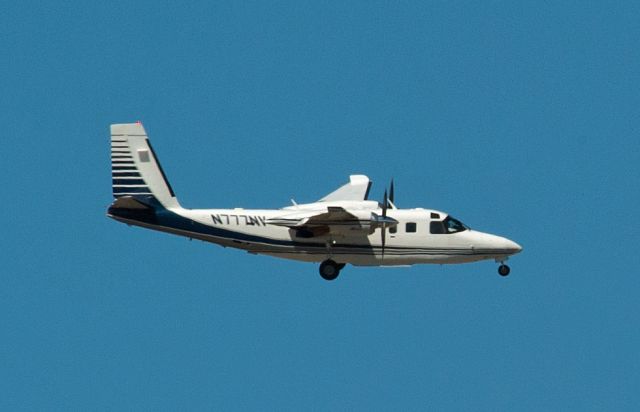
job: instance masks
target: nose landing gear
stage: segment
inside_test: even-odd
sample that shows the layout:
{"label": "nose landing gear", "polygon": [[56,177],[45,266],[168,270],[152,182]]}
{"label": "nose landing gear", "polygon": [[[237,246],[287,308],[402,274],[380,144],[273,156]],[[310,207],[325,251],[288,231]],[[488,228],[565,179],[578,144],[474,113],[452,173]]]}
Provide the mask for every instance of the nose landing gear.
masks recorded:
{"label": "nose landing gear", "polygon": [[498,269],[498,271],[499,275],[505,277],[509,275],[510,273],[510,267],[505,264],[501,264]]}

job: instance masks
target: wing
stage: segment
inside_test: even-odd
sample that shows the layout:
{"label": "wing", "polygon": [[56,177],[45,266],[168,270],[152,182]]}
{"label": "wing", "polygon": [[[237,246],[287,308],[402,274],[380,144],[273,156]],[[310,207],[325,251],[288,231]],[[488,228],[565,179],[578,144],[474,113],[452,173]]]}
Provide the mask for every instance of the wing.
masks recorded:
{"label": "wing", "polygon": [[[376,202],[366,201],[371,184],[370,179],[364,175],[350,175],[350,182],[346,184],[314,203],[306,205],[283,208],[287,213],[266,220],[268,224],[291,228],[297,237],[314,237],[327,234],[354,235],[358,236],[371,234],[377,228],[383,225],[390,226],[398,224],[396,220],[385,216],[379,216],[374,211],[378,206]],[[340,202],[363,202],[359,207],[349,210],[339,206]]]}
{"label": "wing", "polygon": [[345,235],[367,235],[372,233],[376,229],[383,226],[390,227],[397,225],[397,220],[386,216],[381,216],[369,210],[361,210],[349,211],[341,207],[335,206],[328,206],[326,210],[291,213],[268,219],[267,223],[273,225],[287,227],[296,231],[296,236],[309,238],[323,235],[331,233]]}
{"label": "wing", "polygon": [[298,237],[313,237],[323,235],[329,233],[342,233],[365,234],[370,232],[372,220],[371,213],[366,211],[350,212],[341,207],[331,207],[326,207],[326,211],[310,211],[287,214],[273,218],[267,219],[267,223],[272,225],[288,227],[295,230]]}
{"label": "wing", "polygon": [[319,202],[342,201],[358,201],[367,200],[372,181],[365,175],[350,175],[350,182],[346,184],[319,200]]}

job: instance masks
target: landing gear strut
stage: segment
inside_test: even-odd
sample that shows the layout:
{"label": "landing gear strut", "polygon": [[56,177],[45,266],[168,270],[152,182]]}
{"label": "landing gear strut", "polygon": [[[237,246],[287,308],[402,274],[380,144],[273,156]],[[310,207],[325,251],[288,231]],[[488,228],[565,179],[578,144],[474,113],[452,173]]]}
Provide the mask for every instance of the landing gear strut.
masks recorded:
{"label": "landing gear strut", "polygon": [[334,280],[339,276],[341,270],[346,264],[339,264],[332,260],[329,259],[322,262],[319,268],[319,272],[322,278],[329,281]]}
{"label": "landing gear strut", "polygon": [[508,276],[510,272],[510,267],[504,264],[501,264],[498,269],[499,276],[500,275],[504,277]]}

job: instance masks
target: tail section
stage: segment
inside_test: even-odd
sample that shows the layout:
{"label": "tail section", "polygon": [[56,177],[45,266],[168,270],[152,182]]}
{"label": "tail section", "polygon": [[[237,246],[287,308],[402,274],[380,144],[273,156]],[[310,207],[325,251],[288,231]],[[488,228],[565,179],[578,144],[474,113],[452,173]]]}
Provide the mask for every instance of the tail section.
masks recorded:
{"label": "tail section", "polygon": [[154,198],[166,208],[176,208],[180,206],[170,185],[151,146],[144,128],[141,123],[111,125],[111,152],[113,196],[117,199],[127,196],[138,198]]}

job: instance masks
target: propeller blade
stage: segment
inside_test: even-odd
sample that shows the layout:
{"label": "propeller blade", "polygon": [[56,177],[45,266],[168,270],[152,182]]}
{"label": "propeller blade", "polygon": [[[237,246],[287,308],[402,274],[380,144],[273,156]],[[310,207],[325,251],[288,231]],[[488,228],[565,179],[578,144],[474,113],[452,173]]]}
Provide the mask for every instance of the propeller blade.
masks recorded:
{"label": "propeller blade", "polygon": [[391,181],[390,186],[389,200],[392,205],[395,205],[394,194],[394,181],[392,177]]}
{"label": "propeller blade", "polygon": [[387,191],[385,188],[384,197],[382,208],[382,215],[383,219],[381,233],[382,258],[383,260],[384,258],[385,247],[386,241],[386,220],[388,204],[388,198]]}
{"label": "propeller blade", "polygon": [[382,216],[386,218],[386,214],[388,206],[388,199],[387,190],[385,189],[383,202],[382,207]]}

